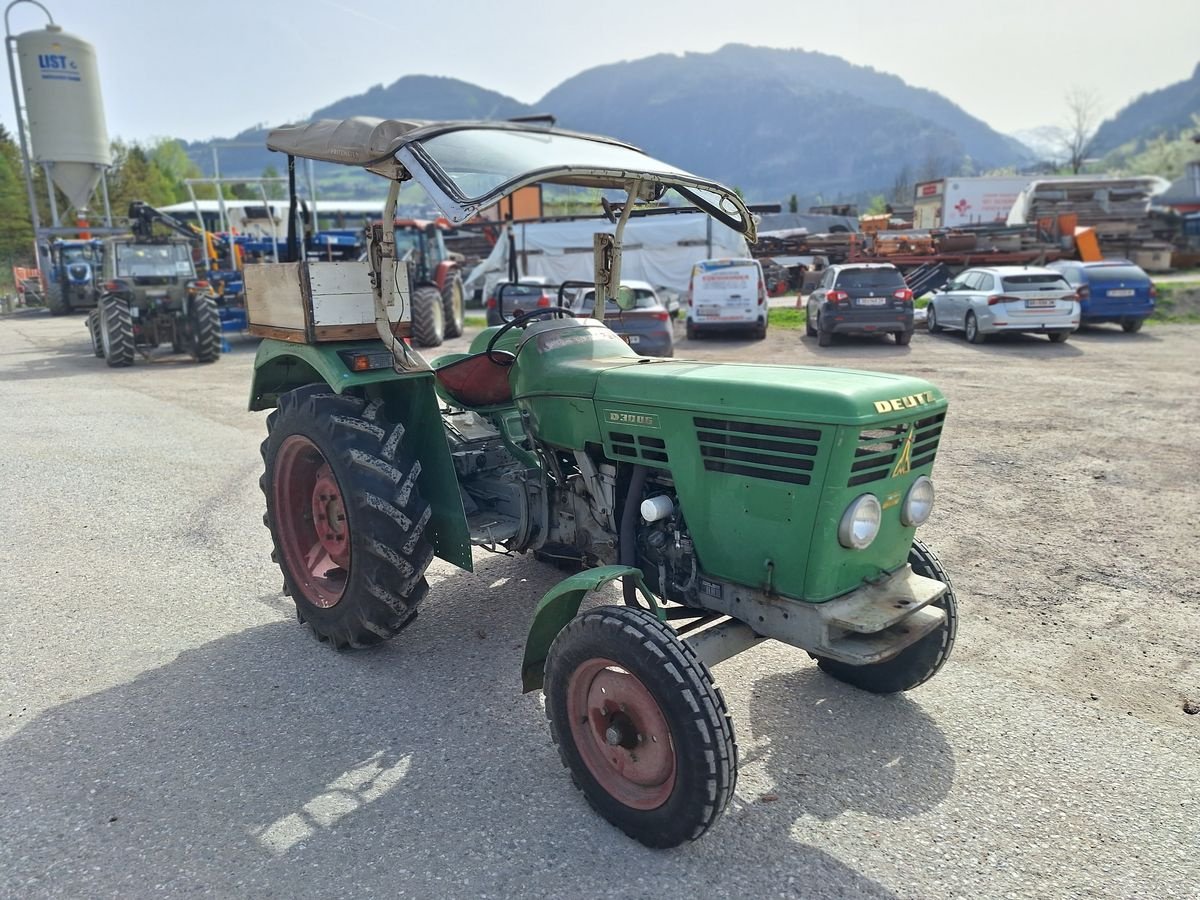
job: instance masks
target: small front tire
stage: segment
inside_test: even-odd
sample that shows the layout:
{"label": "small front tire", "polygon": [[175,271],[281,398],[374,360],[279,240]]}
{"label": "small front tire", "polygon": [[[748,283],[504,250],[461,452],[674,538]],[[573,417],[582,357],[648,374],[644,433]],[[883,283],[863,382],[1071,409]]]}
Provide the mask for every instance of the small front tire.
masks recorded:
{"label": "small front tire", "polygon": [[563,763],[593,809],[626,834],[651,848],[669,848],[698,838],[715,823],[732,797],[737,777],[737,750],[731,721],[722,696],[705,664],[671,629],[646,610],[612,606],[586,612],[566,625],[550,646],[545,673],[546,714]]}
{"label": "small front tire", "polygon": [[455,338],[460,336],[464,333],[465,325],[465,293],[461,275],[455,272],[448,275],[441,294],[443,306],[444,332],[445,338]]}
{"label": "small front tire", "polygon": [[201,294],[191,299],[186,319],[186,349],[197,363],[207,363],[215,361],[219,358],[221,349],[221,326],[219,309],[214,298]]}

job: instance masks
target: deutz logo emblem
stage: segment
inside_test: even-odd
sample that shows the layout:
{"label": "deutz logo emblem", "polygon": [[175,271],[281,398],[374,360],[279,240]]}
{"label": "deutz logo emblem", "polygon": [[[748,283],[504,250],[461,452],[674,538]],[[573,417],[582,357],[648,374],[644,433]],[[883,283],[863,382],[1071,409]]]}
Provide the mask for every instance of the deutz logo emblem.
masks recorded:
{"label": "deutz logo emblem", "polygon": [[891,473],[892,478],[907,474],[911,471],[911,458],[913,441],[915,429],[910,428],[905,439],[900,452],[899,457]]}

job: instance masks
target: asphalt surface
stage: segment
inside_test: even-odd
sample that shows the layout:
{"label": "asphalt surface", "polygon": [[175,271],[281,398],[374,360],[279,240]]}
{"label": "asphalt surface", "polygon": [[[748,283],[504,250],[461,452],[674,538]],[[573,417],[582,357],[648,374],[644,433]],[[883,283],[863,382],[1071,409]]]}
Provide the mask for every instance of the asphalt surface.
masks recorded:
{"label": "asphalt surface", "polygon": [[[927,530],[956,581],[964,616],[955,657],[936,679],[910,695],[879,699],[823,677],[804,653],[771,642],[715,668],[733,714],[743,762],[737,794],[724,819],[700,842],[668,852],[647,851],[598,819],[573,789],[550,741],[539,694],[520,694],[520,652],[532,609],[559,574],[531,560],[478,555],[473,575],[435,563],[432,594],[415,625],[375,652],[334,653],[298,625],[270,556],[258,480],[264,415],[245,412],[254,345],[242,340],[220,361],[204,368],[171,356],[112,371],[90,355],[82,319],[21,315],[0,319],[0,833],[0,896],[525,897],[1196,897],[1200,824],[1200,717],[1183,714],[1178,702],[1196,683],[1195,529],[1172,538],[1177,598],[1175,645],[1160,659],[1140,645],[1101,654],[1095,667],[1068,675],[1053,666],[1060,648],[1031,644],[1036,617],[1005,631],[996,622],[1021,599],[989,592],[991,570],[1032,587],[1045,581],[1037,559],[976,536],[972,507],[991,504],[1000,523],[1014,497],[974,499],[962,438],[1004,398],[988,394],[986,373],[962,371],[963,359],[986,359],[960,341],[917,334],[911,349],[851,344],[824,362],[916,370],[972,399],[951,406],[965,424],[935,475],[943,503]],[[1147,425],[1146,443],[1177,441],[1195,458],[1195,361],[1200,329],[1177,326],[1125,344],[1104,340],[1031,348],[1052,404],[1105,402],[1106,360],[1146,372],[1168,355],[1180,381],[1176,419]],[[794,333],[773,335],[768,344],[704,342],[701,354],[809,361],[814,351]],[[1088,612],[1118,618],[1129,602],[1121,588],[1100,586],[1089,598]],[[1104,702],[1132,677],[1163,703]],[[1193,504],[1188,526],[1196,526],[1194,476],[1167,472]],[[1096,375],[1060,373],[1080,346]],[[1023,462],[1039,453],[1035,439],[1001,451]],[[1135,516],[1152,517],[1162,498],[1150,495]],[[1057,528],[1070,506],[1040,511]],[[1076,528],[1102,530],[1102,512]],[[1156,620],[1152,637],[1171,638]]]}

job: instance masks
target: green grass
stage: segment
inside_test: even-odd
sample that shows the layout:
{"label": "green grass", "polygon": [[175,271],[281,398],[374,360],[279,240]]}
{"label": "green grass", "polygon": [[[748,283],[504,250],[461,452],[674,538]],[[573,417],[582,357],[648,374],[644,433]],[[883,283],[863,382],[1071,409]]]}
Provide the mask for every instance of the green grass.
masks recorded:
{"label": "green grass", "polygon": [[804,328],[806,319],[806,312],[800,309],[778,308],[771,308],[769,312],[769,323],[771,327],[787,330],[794,330]]}
{"label": "green grass", "polygon": [[1162,323],[1200,323],[1200,282],[1166,282],[1157,285],[1158,293],[1155,311],[1147,320],[1147,324]]}
{"label": "green grass", "polygon": [[465,327],[478,328],[482,328],[486,327],[486,316],[480,315],[465,315],[464,320]]}

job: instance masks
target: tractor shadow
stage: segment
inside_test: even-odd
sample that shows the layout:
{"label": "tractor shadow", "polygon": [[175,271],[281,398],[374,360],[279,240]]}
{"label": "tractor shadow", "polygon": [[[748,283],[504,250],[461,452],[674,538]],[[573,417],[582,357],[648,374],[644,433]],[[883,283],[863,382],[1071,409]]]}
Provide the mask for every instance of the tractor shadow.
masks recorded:
{"label": "tractor shadow", "polygon": [[[395,640],[373,651],[339,654],[316,642],[294,619],[253,626],[196,647],[133,680],[42,712],[0,744],[0,895],[102,896],[150,891],[163,896],[205,890],[221,895],[345,896],[395,895],[399,886],[414,896],[637,896],[678,891],[680,883],[706,885],[707,896],[739,896],[748,884],[805,885],[805,896],[883,898],[894,894],[831,855],[791,839],[788,820],[757,821],[754,852],[747,852],[744,829],[727,819],[697,844],[664,853],[643,848],[600,820],[572,788],[549,738],[539,694],[520,694],[519,667],[527,624],[538,597],[562,574],[530,560],[479,559],[477,572],[439,576],[418,620]],[[769,718],[794,722],[772,739],[779,766],[808,767],[819,743],[838,759],[839,732],[807,735],[793,677],[766,680],[761,702],[784,705]],[[891,718],[917,749],[928,745],[915,719]],[[843,765],[830,779],[848,794],[853,770]],[[256,601],[280,612],[286,607],[276,594]]]}
{"label": "tractor shadow", "polygon": [[754,739],[754,749],[743,756],[744,764],[761,762],[779,800],[766,805],[772,814],[790,822],[808,816],[825,823],[851,811],[896,821],[925,813],[942,801],[952,789],[955,770],[954,754],[940,728],[918,703],[906,695],[878,696],[858,690],[821,673],[815,664],[811,668],[771,674],[756,681],[751,691],[747,725]]}

